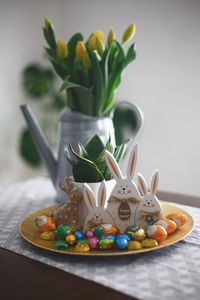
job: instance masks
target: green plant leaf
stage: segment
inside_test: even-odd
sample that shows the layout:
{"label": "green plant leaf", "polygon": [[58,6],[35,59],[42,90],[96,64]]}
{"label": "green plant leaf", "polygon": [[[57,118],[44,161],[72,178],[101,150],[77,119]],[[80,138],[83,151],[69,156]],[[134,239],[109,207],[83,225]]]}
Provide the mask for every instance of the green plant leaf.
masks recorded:
{"label": "green plant leaf", "polygon": [[135,60],[136,56],[135,46],[134,42],[129,48],[126,55],[124,62],[124,68],[130,63],[134,60]]}
{"label": "green plant leaf", "polygon": [[72,147],[73,146],[69,146],[69,148],[77,160],[78,161],[80,162],[89,164],[96,168],[96,166],[93,161],[92,161],[89,159],[87,159],[83,157],[76,153]]}
{"label": "green plant leaf", "polygon": [[104,145],[102,141],[101,140],[98,135],[96,135],[89,140],[88,141],[85,146],[85,148],[88,154],[90,159],[93,161],[94,161],[103,150],[104,149]]}
{"label": "green plant leaf", "polygon": [[126,144],[130,142],[130,139],[126,139],[121,145],[117,146],[116,147],[114,152],[114,156],[117,162],[119,162],[124,152]]}
{"label": "green plant leaf", "polygon": [[78,41],[83,41],[83,37],[82,33],[78,32],[79,33],[76,33],[72,36],[68,42],[68,57],[75,56],[75,49]]}
{"label": "green plant leaf", "polygon": [[81,85],[68,81],[70,80],[65,80],[67,81],[64,81],[59,91],[60,92],[61,92],[68,89],[73,88],[79,88],[87,90],[89,89]]}
{"label": "green plant leaf", "polygon": [[111,145],[111,141],[109,138],[109,140],[106,144],[104,148],[95,160],[94,162],[102,174],[104,174],[106,170],[107,166],[105,159],[105,151],[107,150],[111,153],[113,153],[113,149],[114,151],[112,144]]}
{"label": "green plant leaf", "polygon": [[95,116],[99,116],[102,106],[103,102],[104,92],[104,87],[102,71],[97,57],[95,53],[96,52],[91,51],[89,47],[86,45],[88,53],[91,63],[90,72],[92,73],[93,83],[93,92],[95,100],[94,113]]}
{"label": "green plant leaf", "polygon": [[48,29],[49,37],[49,44],[54,51],[56,51],[56,47],[57,45],[55,35],[54,30],[50,22]]}
{"label": "green plant leaf", "polygon": [[80,156],[81,156],[87,159],[89,158],[89,156],[84,146],[79,142],[78,143],[79,152]]}
{"label": "green plant leaf", "polygon": [[88,164],[84,162],[77,162],[77,164],[73,167],[72,172],[73,170],[73,176],[76,182],[88,182],[86,183],[93,182],[99,182],[103,180],[104,179],[103,176],[99,170],[92,165]]}

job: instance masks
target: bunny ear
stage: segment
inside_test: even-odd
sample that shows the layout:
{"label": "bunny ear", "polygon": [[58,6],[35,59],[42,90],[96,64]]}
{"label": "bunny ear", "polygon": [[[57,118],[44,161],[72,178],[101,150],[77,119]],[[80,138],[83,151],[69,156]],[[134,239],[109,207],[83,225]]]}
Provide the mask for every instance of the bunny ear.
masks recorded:
{"label": "bunny ear", "polygon": [[159,177],[159,173],[157,169],[153,174],[152,176],[151,183],[151,194],[154,195],[156,194],[158,185]]}
{"label": "bunny ear", "polygon": [[84,199],[86,203],[89,210],[94,209],[96,207],[96,203],[94,194],[92,190],[89,186],[90,185],[84,184],[84,189],[83,193],[84,195]]}
{"label": "bunny ear", "polygon": [[116,180],[122,179],[122,175],[119,167],[115,159],[112,154],[108,151],[106,149],[105,153],[105,157],[106,163],[109,169],[113,176]]}
{"label": "bunny ear", "polygon": [[131,152],[130,157],[128,162],[127,173],[127,178],[131,178],[132,179],[134,174],[137,160],[137,143],[133,148]]}
{"label": "bunny ear", "polygon": [[104,208],[106,200],[106,189],[105,180],[103,181],[102,182],[99,188],[98,195],[98,207]]}
{"label": "bunny ear", "polygon": [[145,196],[146,195],[148,190],[147,185],[144,178],[141,174],[138,174],[138,181],[139,189],[142,195],[143,196]]}

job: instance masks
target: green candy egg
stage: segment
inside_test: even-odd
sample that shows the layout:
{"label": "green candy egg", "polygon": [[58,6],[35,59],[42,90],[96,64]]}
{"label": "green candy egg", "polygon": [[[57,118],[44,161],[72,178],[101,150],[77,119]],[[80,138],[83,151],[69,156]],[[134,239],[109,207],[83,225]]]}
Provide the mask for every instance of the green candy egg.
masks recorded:
{"label": "green candy egg", "polygon": [[68,246],[69,247],[67,243],[63,241],[56,241],[54,244],[54,248],[58,250],[64,251],[68,250]]}

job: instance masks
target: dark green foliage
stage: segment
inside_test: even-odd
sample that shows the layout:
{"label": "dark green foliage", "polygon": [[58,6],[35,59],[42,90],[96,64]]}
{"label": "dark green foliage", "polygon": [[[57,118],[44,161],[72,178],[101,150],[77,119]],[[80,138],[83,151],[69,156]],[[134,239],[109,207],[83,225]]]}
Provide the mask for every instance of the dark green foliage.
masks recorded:
{"label": "dark green foliage", "polygon": [[[125,149],[125,145],[130,141],[126,140],[122,145],[118,146],[114,149],[111,143],[110,138],[104,146],[103,142],[102,142],[98,135],[96,135],[88,141],[85,146],[79,143],[78,145],[79,149],[79,154],[75,152],[71,146],[67,147],[65,144],[64,151],[66,158],[72,166],[72,170],[74,178],[76,182],[99,182],[103,180],[107,180],[111,179],[111,175],[107,167],[105,160],[105,151],[107,150],[112,153],[118,163],[123,154]],[[73,156],[76,159],[72,159],[72,154]]]}
{"label": "dark green foliage", "polygon": [[37,150],[30,134],[28,129],[23,129],[21,135],[19,145],[19,151],[22,157],[31,165],[35,167],[37,167],[41,164],[41,160]]}
{"label": "dark green foliage", "polygon": [[33,98],[34,99],[40,99],[49,92],[53,83],[54,79],[54,73],[49,69],[42,68],[40,65],[36,64],[31,64],[26,67],[23,71],[22,78],[23,82],[23,86],[27,94]]}
{"label": "dark green foliage", "polygon": [[128,128],[133,134],[139,130],[140,124],[141,121],[138,119],[138,115],[136,113],[130,106],[128,107],[118,106],[115,110],[113,118],[113,122],[115,130],[115,134],[116,144],[119,145],[121,144],[125,137],[124,136],[125,129]]}

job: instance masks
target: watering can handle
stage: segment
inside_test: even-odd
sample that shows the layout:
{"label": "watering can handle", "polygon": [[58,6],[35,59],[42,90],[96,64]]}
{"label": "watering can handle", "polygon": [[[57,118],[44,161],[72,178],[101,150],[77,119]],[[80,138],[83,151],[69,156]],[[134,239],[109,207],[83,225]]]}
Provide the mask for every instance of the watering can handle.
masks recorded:
{"label": "watering can handle", "polygon": [[130,109],[135,113],[137,120],[137,127],[135,133],[135,138],[140,133],[143,127],[144,121],[144,116],[143,112],[140,107],[128,101],[123,101],[114,105],[111,111],[109,116],[113,119],[114,115],[115,112],[117,108],[124,106]]}

